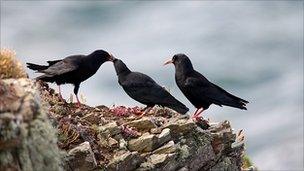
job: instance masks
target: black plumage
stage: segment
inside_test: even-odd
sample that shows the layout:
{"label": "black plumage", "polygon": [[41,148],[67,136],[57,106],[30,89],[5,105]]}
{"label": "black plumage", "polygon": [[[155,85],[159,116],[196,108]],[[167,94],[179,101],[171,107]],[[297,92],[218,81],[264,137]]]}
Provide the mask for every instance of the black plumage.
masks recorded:
{"label": "black plumage", "polygon": [[139,102],[148,106],[145,108],[151,108],[156,105],[164,106],[172,109],[179,113],[184,114],[189,110],[186,106],[173,97],[169,92],[159,85],[151,78],[143,73],[135,72],[130,71],[126,65],[122,61],[118,59],[113,59],[114,65],[118,77],[118,81],[124,90],[130,97]]}
{"label": "black plumage", "polygon": [[59,87],[59,92],[61,97],[60,86],[62,84],[70,83],[74,85],[74,92],[76,96],[78,104],[80,104],[77,94],[79,89],[80,83],[93,76],[104,62],[112,60],[112,56],[107,52],[103,50],[97,50],[92,53],[88,55],[77,55],[69,56],[61,60],[47,61],[48,65],[40,65],[29,63],[27,63],[27,67],[40,73],[44,74],[35,79],[53,83],[54,81]]}
{"label": "black plumage", "polygon": [[[199,115],[202,111],[208,109],[211,104],[215,104],[220,106],[224,105],[241,109],[246,110],[246,105],[248,101],[235,96],[229,93],[222,88],[214,84],[207,79],[201,74],[199,72],[195,71],[189,58],[184,54],[175,54],[173,58],[165,63],[165,65],[171,63],[175,64],[175,79],[178,86],[183,93],[186,97],[197,109],[194,115],[195,117]],[[199,109],[203,109],[198,113],[197,113]]]}

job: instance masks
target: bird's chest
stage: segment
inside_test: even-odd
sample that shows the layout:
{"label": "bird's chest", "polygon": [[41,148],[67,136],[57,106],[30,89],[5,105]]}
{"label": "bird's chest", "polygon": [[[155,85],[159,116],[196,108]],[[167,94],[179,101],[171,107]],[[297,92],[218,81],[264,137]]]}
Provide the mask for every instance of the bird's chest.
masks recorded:
{"label": "bird's chest", "polygon": [[73,74],[79,81],[83,81],[94,75],[96,73],[97,69],[92,68],[88,67],[82,67],[74,73]]}
{"label": "bird's chest", "polygon": [[126,84],[128,79],[126,78],[128,77],[124,77],[120,75],[118,77],[118,81],[119,85],[123,86],[121,87],[127,86],[124,84]]}
{"label": "bird's chest", "polygon": [[195,91],[192,86],[186,85],[186,81],[187,77],[179,76],[181,77],[176,77],[176,81],[177,85],[182,92],[188,99],[193,105],[196,101],[196,98],[200,95],[196,94],[195,95]]}
{"label": "bird's chest", "polygon": [[179,88],[184,94],[188,92],[186,91],[190,88],[185,84],[186,82],[186,77],[177,75],[176,74],[175,79],[176,83]]}

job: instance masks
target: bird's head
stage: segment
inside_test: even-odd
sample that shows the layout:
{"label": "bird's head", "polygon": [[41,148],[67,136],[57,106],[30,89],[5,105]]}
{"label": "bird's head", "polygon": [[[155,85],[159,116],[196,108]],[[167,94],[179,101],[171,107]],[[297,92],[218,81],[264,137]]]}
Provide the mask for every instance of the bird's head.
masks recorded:
{"label": "bird's head", "polygon": [[173,58],[169,60],[164,63],[164,65],[171,64],[171,63],[175,65],[175,67],[181,67],[192,68],[192,64],[188,56],[184,54],[180,53],[181,54],[176,54],[172,57]]}
{"label": "bird's head", "polygon": [[103,50],[97,50],[90,54],[90,56],[91,56],[97,59],[99,60],[97,61],[105,62],[109,61],[113,61],[114,60],[114,56],[110,53],[107,52]]}
{"label": "bird's head", "polygon": [[130,73],[131,72],[122,60],[118,59],[113,57],[113,60],[112,61],[114,65],[115,70],[117,74],[117,75]]}

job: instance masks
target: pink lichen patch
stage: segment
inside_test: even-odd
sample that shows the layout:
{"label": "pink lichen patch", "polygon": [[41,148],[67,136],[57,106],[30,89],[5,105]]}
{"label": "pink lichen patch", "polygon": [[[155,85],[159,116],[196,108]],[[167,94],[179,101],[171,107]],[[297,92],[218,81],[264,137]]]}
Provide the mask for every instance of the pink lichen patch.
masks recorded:
{"label": "pink lichen patch", "polygon": [[131,113],[132,113],[136,115],[141,115],[142,113],[142,109],[140,107],[136,106],[132,108],[131,109]]}
{"label": "pink lichen patch", "polygon": [[137,137],[141,134],[133,128],[125,125],[122,125],[121,128],[123,136],[131,138],[133,138]]}
{"label": "pink lichen patch", "polygon": [[127,117],[133,114],[138,115],[142,114],[142,112],[140,108],[136,106],[137,107],[131,107],[133,108],[122,106],[113,106],[110,110],[110,112],[114,114],[116,116],[123,117]]}

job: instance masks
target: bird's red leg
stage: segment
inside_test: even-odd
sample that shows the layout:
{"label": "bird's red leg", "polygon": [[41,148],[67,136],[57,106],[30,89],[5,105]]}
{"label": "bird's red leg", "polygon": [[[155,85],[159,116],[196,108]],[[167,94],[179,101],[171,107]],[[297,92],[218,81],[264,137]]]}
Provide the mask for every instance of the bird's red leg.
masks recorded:
{"label": "bird's red leg", "polygon": [[62,99],[63,99],[61,92],[61,88],[59,84],[58,86],[59,94],[59,98]]}
{"label": "bird's red leg", "polygon": [[77,101],[77,105],[79,108],[81,104],[79,99],[77,94],[76,96]]}
{"label": "bird's red leg", "polygon": [[200,116],[199,115],[205,110],[203,108],[199,108],[199,110],[198,108],[194,114],[193,113],[192,119],[196,120],[197,121]]}
{"label": "bird's red leg", "polygon": [[201,115],[204,110],[203,108],[202,108],[201,109],[196,115],[196,117],[199,117],[200,113]]}
{"label": "bird's red leg", "polygon": [[197,108],[195,112],[193,113],[195,114],[192,114],[191,118],[196,120],[196,115],[197,113],[200,108]]}
{"label": "bird's red leg", "polygon": [[196,118],[198,114],[196,113],[199,113],[202,108],[197,108],[195,112],[192,116],[192,118]]}
{"label": "bird's red leg", "polygon": [[202,114],[203,110],[204,111],[203,107],[202,110],[198,112],[194,118],[195,120],[194,121],[205,125],[209,127],[210,126],[209,123],[209,119],[207,120],[203,119]]}
{"label": "bird's red leg", "polygon": [[198,111],[200,108],[197,108],[195,112],[192,116],[195,116]]}

